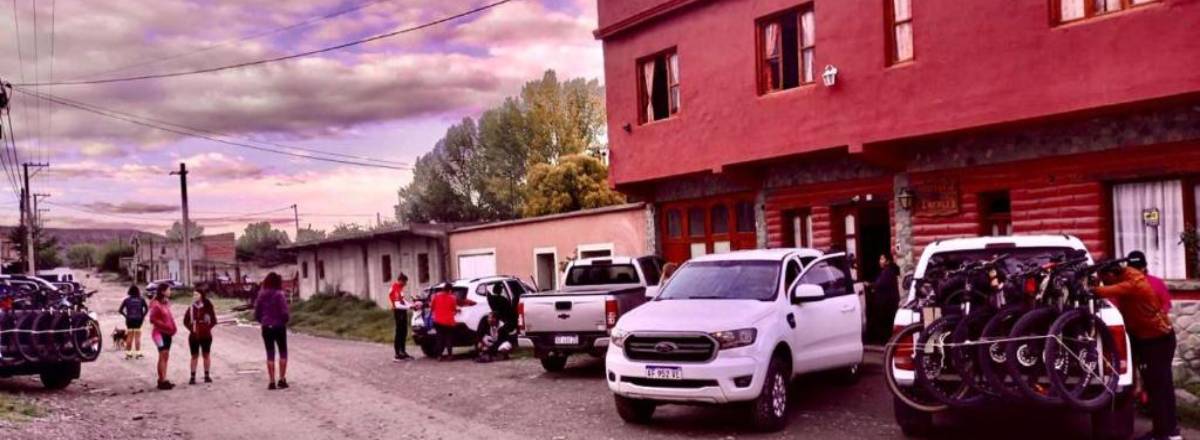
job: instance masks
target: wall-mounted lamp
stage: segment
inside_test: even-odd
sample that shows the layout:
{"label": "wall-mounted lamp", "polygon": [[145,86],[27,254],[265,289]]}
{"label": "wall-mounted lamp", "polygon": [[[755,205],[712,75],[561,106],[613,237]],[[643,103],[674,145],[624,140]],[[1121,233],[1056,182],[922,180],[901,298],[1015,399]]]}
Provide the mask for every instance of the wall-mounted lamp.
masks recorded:
{"label": "wall-mounted lamp", "polygon": [[835,85],[837,80],[838,70],[834,65],[826,65],[824,69],[822,74],[823,84],[827,87],[831,87]]}
{"label": "wall-mounted lamp", "polygon": [[916,201],[916,193],[910,188],[907,187],[900,190],[900,192],[897,196],[897,202],[900,208],[906,211],[910,211],[914,208]]}
{"label": "wall-mounted lamp", "polygon": [[629,123],[627,123],[622,126],[622,128],[628,133],[632,133],[632,125]]}

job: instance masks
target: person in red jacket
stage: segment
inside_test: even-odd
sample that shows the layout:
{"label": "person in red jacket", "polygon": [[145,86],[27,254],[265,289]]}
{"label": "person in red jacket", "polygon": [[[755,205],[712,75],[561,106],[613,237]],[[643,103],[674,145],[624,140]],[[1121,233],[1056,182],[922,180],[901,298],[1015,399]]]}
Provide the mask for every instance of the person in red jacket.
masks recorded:
{"label": "person in red jacket", "polygon": [[444,361],[452,360],[454,338],[457,328],[456,314],[460,306],[475,305],[473,301],[464,298],[460,299],[456,296],[450,283],[443,283],[437,290],[430,302],[432,318],[437,337],[438,345],[439,360]]}
{"label": "person in red jacket", "polygon": [[204,383],[212,383],[210,372],[211,363],[212,329],[216,325],[217,319],[214,306],[208,299],[206,293],[197,290],[194,295],[194,301],[185,313],[184,318],[184,325],[189,331],[188,343],[191,356],[190,367],[190,377],[189,384],[196,385],[196,373],[198,358],[203,354],[204,374]]}
{"label": "person in red jacket", "polygon": [[1117,267],[1101,272],[1101,279],[1105,285],[1094,289],[1097,294],[1112,301],[1124,317],[1135,355],[1134,360],[1142,372],[1142,383],[1149,397],[1153,430],[1138,439],[1165,440],[1179,438],[1172,364],[1176,348],[1176,336],[1168,315],[1162,307],[1161,300],[1142,272],[1132,267]]}
{"label": "person in red jacket", "polygon": [[174,384],[167,380],[166,376],[172,339],[177,330],[171,310],[169,301],[170,293],[170,287],[166,282],[157,286],[154,299],[149,308],[149,319],[152,326],[152,337],[158,352],[157,370],[158,376],[158,390],[168,390],[174,388]]}
{"label": "person in red jacket", "polygon": [[394,344],[394,361],[398,362],[404,360],[411,359],[406,350],[406,346],[408,330],[408,310],[410,306],[405,299],[403,292],[409,279],[405,274],[400,273],[396,280],[392,283],[389,295],[389,300],[395,321]]}

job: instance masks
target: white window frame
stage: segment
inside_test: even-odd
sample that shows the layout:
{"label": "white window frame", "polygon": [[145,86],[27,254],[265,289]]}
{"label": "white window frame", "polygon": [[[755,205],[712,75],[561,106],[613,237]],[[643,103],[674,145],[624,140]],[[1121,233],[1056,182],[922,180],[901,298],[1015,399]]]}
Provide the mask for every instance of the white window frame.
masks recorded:
{"label": "white window frame", "polygon": [[576,255],[583,259],[583,252],[593,252],[608,251],[610,257],[615,255],[614,244],[610,242],[608,243],[599,243],[581,244],[576,247]]}
{"label": "white window frame", "polygon": [[[557,269],[558,261],[558,254],[557,247],[539,247],[533,249],[533,273],[534,281],[540,283],[541,278],[540,269],[538,262],[538,257],[543,255],[552,254],[555,269],[553,275],[555,286],[551,287],[556,289],[561,280],[559,280],[559,272]],[[541,289],[545,287],[539,284],[536,288]]]}

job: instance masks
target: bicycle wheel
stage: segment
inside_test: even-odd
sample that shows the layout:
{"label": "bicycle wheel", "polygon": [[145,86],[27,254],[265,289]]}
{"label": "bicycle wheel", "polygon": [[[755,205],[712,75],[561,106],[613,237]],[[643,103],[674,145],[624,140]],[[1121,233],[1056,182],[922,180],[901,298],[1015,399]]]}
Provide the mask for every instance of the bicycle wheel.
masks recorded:
{"label": "bicycle wheel", "polygon": [[17,344],[17,334],[18,314],[11,312],[0,312],[0,366],[11,366],[20,362],[24,359],[20,354]]}
{"label": "bicycle wheel", "polygon": [[54,333],[49,334],[48,341],[47,350],[51,358],[57,361],[72,361],[77,359],[78,355],[72,333],[72,328],[71,317],[65,313],[55,313],[53,319],[51,327]]}
{"label": "bicycle wheel", "polygon": [[883,363],[885,380],[890,390],[894,396],[908,406],[917,410],[925,412],[937,412],[945,410],[948,406],[927,395],[925,391],[914,384],[907,386],[901,385],[896,375],[901,371],[914,372],[914,347],[924,327],[919,323],[906,327],[892,337],[886,346]]}
{"label": "bicycle wheel", "polygon": [[31,311],[26,313],[19,319],[17,327],[18,331],[18,351],[26,362],[38,362],[44,359],[35,333],[39,318],[48,315],[40,311]]}
{"label": "bicycle wheel", "polygon": [[76,357],[81,360],[87,362],[93,361],[97,359],[102,351],[103,347],[103,341],[102,332],[99,323],[84,313],[77,313],[72,315],[71,320],[72,335],[73,345],[76,350]]}
{"label": "bicycle wheel", "polygon": [[[997,392],[1000,396],[1015,399],[1020,399],[1022,395],[1015,385],[1007,370],[1007,342],[994,342],[989,344],[981,345],[975,350],[978,360],[977,364],[979,371],[989,388]],[[980,340],[989,341],[1006,339],[1011,332],[1013,326],[1028,309],[1024,305],[1014,304],[1005,307],[996,312],[984,327],[980,336]]]}
{"label": "bicycle wheel", "polygon": [[1041,307],[1028,312],[1017,321],[1009,335],[1013,341],[1009,343],[1006,352],[1006,365],[1008,372],[1017,388],[1025,398],[1036,403],[1048,405],[1058,405],[1063,403],[1062,398],[1056,394],[1049,381],[1043,356],[1049,331],[1057,315],[1056,310],[1048,307]]}
{"label": "bicycle wheel", "polygon": [[1045,348],[1045,361],[1048,367],[1047,373],[1057,394],[1071,406],[1086,411],[1093,411],[1108,406],[1115,396],[1120,375],[1116,367],[1121,360],[1117,356],[1114,337],[1100,317],[1083,309],[1074,309],[1063,314],[1052,325],[1049,331],[1051,338]]}
{"label": "bicycle wheel", "polygon": [[975,392],[991,397],[997,397],[1001,396],[1002,391],[994,388],[983,373],[981,369],[979,352],[984,349],[985,345],[979,344],[985,327],[997,313],[994,307],[988,306],[973,311],[964,319],[960,320],[949,340],[956,346],[951,350],[952,364],[963,381]]}
{"label": "bicycle wheel", "polygon": [[986,396],[973,391],[962,379],[953,363],[955,347],[951,343],[951,336],[954,330],[963,319],[962,315],[949,315],[938,319],[925,328],[924,336],[915,347],[914,353],[915,373],[915,382],[931,396],[941,402],[953,407],[968,407],[981,403]]}

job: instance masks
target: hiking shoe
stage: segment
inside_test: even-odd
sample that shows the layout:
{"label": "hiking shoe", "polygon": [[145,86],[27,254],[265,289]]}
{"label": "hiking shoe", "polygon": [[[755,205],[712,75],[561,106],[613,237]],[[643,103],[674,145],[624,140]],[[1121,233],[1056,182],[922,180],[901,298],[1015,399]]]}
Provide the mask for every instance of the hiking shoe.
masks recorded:
{"label": "hiking shoe", "polygon": [[167,381],[162,381],[157,384],[157,389],[162,390],[170,390],[174,388],[174,384],[171,383]]}
{"label": "hiking shoe", "polygon": [[194,385],[197,383],[196,380],[195,376],[192,376],[189,380],[189,385]]}
{"label": "hiking shoe", "polygon": [[212,383],[213,381],[211,377],[207,374],[205,374],[204,379],[204,383]]}
{"label": "hiking shoe", "polygon": [[286,380],[284,379],[280,379],[277,383],[277,384],[278,389],[285,389],[289,388],[289,386]]}
{"label": "hiking shoe", "polygon": [[269,382],[268,386],[268,390],[276,390],[277,388],[277,386],[275,382]]}

